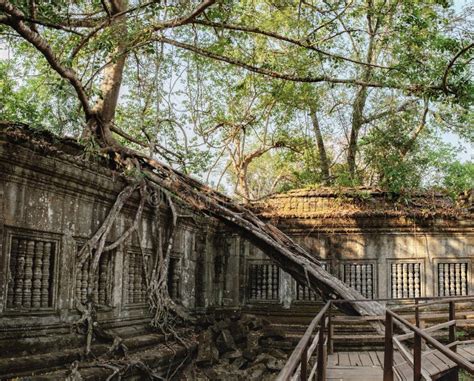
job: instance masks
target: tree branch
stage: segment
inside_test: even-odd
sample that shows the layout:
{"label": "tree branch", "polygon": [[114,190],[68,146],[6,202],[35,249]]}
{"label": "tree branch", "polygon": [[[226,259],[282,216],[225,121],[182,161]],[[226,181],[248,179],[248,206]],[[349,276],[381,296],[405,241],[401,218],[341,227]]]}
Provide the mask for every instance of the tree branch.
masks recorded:
{"label": "tree branch", "polygon": [[73,69],[67,67],[61,64],[59,59],[55,55],[48,43],[41,35],[30,29],[22,20],[24,14],[7,0],[0,0],[0,9],[9,15],[4,23],[5,24],[11,27],[20,35],[37,49],[46,59],[50,65],[59,75],[65,79],[67,79],[74,88],[77,94],[87,119],[91,118],[93,114],[92,110],[89,104],[89,99],[81,82]]}
{"label": "tree branch", "polygon": [[204,0],[195,8],[191,12],[184,16],[176,18],[171,20],[165,21],[153,26],[153,30],[156,31],[169,28],[172,28],[193,22],[193,20],[204,12],[208,8],[216,2],[216,0]]}
{"label": "tree branch", "polygon": [[[349,78],[347,79],[333,78],[325,75],[313,77],[309,76],[301,76],[278,72],[258,66],[254,66],[237,59],[230,57],[217,54],[190,44],[181,42],[159,35],[154,37],[155,40],[161,42],[181,48],[212,59],[234,65],[255,73],[261,74],[272,78],[285,80],[293,82],[314,83],[325,82],[337,84],[344,84],[377,88],[389,88],[415,92],[421,91],[424,87],[419,85],[407,86],[391,84],[386,84],[378,82],[372,82]],[[440,87],[430,87],[428,88],[438,90]]]}
{"label": "tree branch", "polygon": [[448,87],[447,81],[449,73],[454,65],[457,59],[462,55],[474,47],[474,43],[471,43],[462,49],[451,59],[446,68],[444,73],[442,82],[442,86],[446,94],[447,93],[454,93]]}
{"label": "tree branch", "polygon": [[192,24],[197,24],[211,27],[224,29],[263,35],[271,38],[290,43],[303,48],[314,51],[334,59],[350,62],[355,64],[369,66],[382,69],[390,70],[394,68],[379,65],[356,60],[333,53],[327,52],[312,45],[289,37],[283,36],[273,32],[265,31],[259,28],[249,27],[237,25],[220,23],[203,20],[194,20]]}
{"label": "tree branch", "polygon": [[379,113],[373,114],[363,119],[363,124],[367,124],[391,114],[400,112],[404,111],[411,105],[417,101],[416,99],[412,99],[405,102],[395,109],[388,109],[383,111]]}

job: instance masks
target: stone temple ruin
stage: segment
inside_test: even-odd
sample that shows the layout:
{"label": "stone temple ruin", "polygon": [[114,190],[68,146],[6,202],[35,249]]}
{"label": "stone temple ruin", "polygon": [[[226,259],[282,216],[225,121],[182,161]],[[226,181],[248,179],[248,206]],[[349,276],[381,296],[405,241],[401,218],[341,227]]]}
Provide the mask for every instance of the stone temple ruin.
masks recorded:
{"label": "stone temple ruin", "polygon": [[[243,379],[266,377],[273,379],[296,343],[291,337],[301,335],[297,328],[308,322],[322,305],[322,300],[308,287],[297,282],[256,247],[217,220],[196,213],[179,204],[178,232],[169,265],[168,286],[171,297],[198,318],[197,324],[211,329],[200,331],[187,326],[179,329],[184,344],[176,341],[164,345],[164,336],[148,330],[150,309],[147,303],[147,287],[144,273],[155,255],[156,237],[167,230],[168,208],[159,193],[149,198],[139,225],[141,235],[133,234],[119,246],[101,257],[93,292],[97,318],[103,328],[123,338],[131,359],[138,359],[166,379],[187,358],[198,358],[205,370],[187,370],[187,379],[224,379],[211,368],[223,358],[226,366],[239,362]],[[20,138],[3,129],[0,136],[0,379],[29,376],[33,379],[65,379],[83,362],[84,337],[73,327],[80,317],[74,300],[86,301],[89,260],[75,273],[77,251],[101,224],[126,182],[111,167],[96,159],[92,160],[75,143],[29,132]],[[370,299],[393,299],[432,296],[466,296],[473,294],[473,223],[469,200],[462,205],[455,205],[446,197],[436,194],[412,195],[411,200],[395,199],[385,192],[365,189],[335,190],[297,190],[271,197],[252,205],[260,217],[269,220],[320,259],[325,269]],[[121,236],[132,223],[138,201],[138,196],[126,204],[110,236],[111,242]],[[114,368],[96,366],[79,371],[84,379],[106,379]],[[106,354],[110,345],[94,340],[94,355]],[[127,374],[131,379],[141,379],[138,366]],[[266,366],[258,365],[258,357],[267,357]],[[268,353],[255,353],[267,347]]]}

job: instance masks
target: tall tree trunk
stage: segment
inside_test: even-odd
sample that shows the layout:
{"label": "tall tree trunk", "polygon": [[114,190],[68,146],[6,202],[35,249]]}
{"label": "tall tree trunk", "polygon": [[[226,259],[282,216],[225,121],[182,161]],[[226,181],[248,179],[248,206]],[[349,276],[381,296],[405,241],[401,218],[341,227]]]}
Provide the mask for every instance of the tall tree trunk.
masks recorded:
{"label": "tall tree trunk", "polygon": [[238,191],[239,193],[243,198],[244,203],[247,204],[250,202],[250,191],[248,185],[247,177],[248,171],[248,164],[246,162],[239,164],[236,168],[236,169],[238,180]]}
{"label": "tall tree trunk", "polygon": [[352,116],[350,136],[347,155],[347,161],[350,178],[354,181],[356,178],[357,167],[356,166],[356,158],[358,146],[358,141],[359,133],[362,127],[364,119],[363,114],[367,98],[367,88],[363,86],[358,89],[352,108]]}
{"label": "tall tree trunk", "polygon": [[[127,34],[126,15],[123,14],[113,19],[112,37],[115,41],[115,47],[107,58],[108,62],[103,70],[103,78],[100,89],[101,93],[100,98],[93,107],[94,119],[89,121],[88,124],[95,133],[105,144],[114,146],[117,144],[112,135],[111,128],[115,116],[122,80],[123,73],[127,56],[126,52],[127,40]],[[110,0],[110,15],[113,16],[124,12],[128,7],[128,0]]]}
{"label": "tall tree trunk", "polygon": [[318,149],[318,153],[321,169],[321,173],[324,185],[331,185],[331,181],[329,169],[329,161],[327,155],[323,138],[321,131],[318,117],[316,108],[314,106],[310,106],[310,115]]}
{"label": "tall tree trunk", "polygon": [[[347,161],[350,178],[354,181],[357,179],[357,173],[356,158],[358,147],[359,134],[364,122],[363,114],[368,94],[368,88],[365,86],[360,86],[356,94],[353,104],[351,123],[351,128],[347,156]],[[367,0],[367,32],[369,36],[369,39],[366,56],[366,62],[369,64],[373,64],[376,56],[375,46],[376,42],[375,39],[381,20],[379,15],[374,21],[371,12],[373,11],[374,5],[372,0]],[[363,69],[361,81],[366,82],[370,80],[372,75],[372,66],[367,66]]]}

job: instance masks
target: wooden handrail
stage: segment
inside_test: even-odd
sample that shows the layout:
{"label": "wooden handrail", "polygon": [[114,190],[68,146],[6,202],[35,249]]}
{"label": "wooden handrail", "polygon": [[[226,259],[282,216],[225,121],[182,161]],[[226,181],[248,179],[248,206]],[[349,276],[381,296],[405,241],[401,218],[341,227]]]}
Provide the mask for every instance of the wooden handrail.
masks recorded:
{"label": "wooden handrail", "polygon": [[[327,312],[330,307],[331,302],[327,302],[321,310],[312,321],[305,332],[305,333],[297,345],[295,349],[291,355],[288,361],[276,379],[276,380],[281,381],[285,381],[290,380],[293,374],[297,369],[302,362],[303,356],[307,354],[310,339],[313,332]],[[307,364],[303,365],[306,366]]]}
{"label": "wooden handrail", "polygon": [[[439,301],[439,303],[447,303],[450,301],[460,302],[467,301],[465,302],[474,300],[474,296],[465,296],[461,297],[457,296],[438,296],[436,297],[422,297],[400,298],[396,299],[390,298],[368,299],[361,299],[347,300],[345,299],[331,300],[332,304],[357,303],[383,302],[391,302],[395,303],[409,301],[416,301],[414,300],[423,301],[429,301],[427,300]],[[421,306],[425,304],[420,304]],[[405,306],[410,306],[409,304]]]}
{"label": "wooden handrail", "polygon": [[[434,325],[427,328],[423,328],[422,330],[427,333],[432,332],[434,332],[441,329],[447,328],[451,326],[456,324],[456,320],[450,320],[450,321]],[[407,339],[413,338],[415,334],[414,332],[410,332],[405,334],[395,336],[399,341],[403,341]]]}
{"label": "wooden handrail", "polygon": [[[409,329],[422,338],[430,344],[444,355],[454,362],[461,368],[471,373],[474,373],[474,366],[469,362],[465,359],[429,335],[423,330],[418,328],[394,312],[387,309],[386,314],[391,316],[391,318],[395,319],[404,325]],[[386,350],[389,348],[385,348]]]}
{"label": "wooden handrail", "polygon": [[[311,379],[316,373],[318,380],[323,380],[325,376],[327,351],[331,351],[333,337],[332,324],[339,319],[330,315],[332,304],[355,303],[415,301],[413,305],[406,305],[402,308],[414,307],[415,313],[416,327],[393,310],[400,310],[401,308],[385,309],[385,344],[384,367],[384,381],[393,381],[393,344],[397,345],[406,356],[408,354],[401,341],[411,337],[415,338],[414,356],[409,355],[408,362],[413,365],[415,380],[421,380],[422,376],[428,380],[429,376],[421,366],[422,357],[421,351],[423,340],[430,344],[448,358],[457,364],[461,368],[474,374],[474,366],[456,353],[455,331],[456,327],[455,304],[474,300],[473,296],[468,297],[432,297],[393,299],[332,300],[326,303],[309,325],[284,367],[275,380],[288,381],[298,378],[307,381],[308,374]],[[445,303],[449,303],[449,321],[424,329],[420,321],[420,309],[427,306]],[[427,334],[442,328],[449,328],[449,333],[451,344],[446,346]],[[393,323],[398,324],[411,332],[393,337]],[[312,356],[316,347],[318,348],[316,362],[312,367],[308,368]],[[368,320],[383,320],[383,317],[364,317]],[[328,337],[325,336],[324,330],[328,330]],[[316,336],[311,342],[312,334]],[[421,301],[429,301],[425,303],[418,303]]]}
{"label": "wooden handrail", "polygon": [[[465,302],[474,301],[474,296],[468,296],[464,297],[439,297],[433,298],[434,300],[427,302],[423,303],[407,304],[402,306],[396,307],[391,308],[392,311],[398,311],[409,308],[412,308],[416,306],[419,308],[422,308],[434,305],[444,304],[452,302],[461,303]],[[416,298],[417,301],[422,301],[425,299]],[[426,299],[429,300],[431,299]]]}

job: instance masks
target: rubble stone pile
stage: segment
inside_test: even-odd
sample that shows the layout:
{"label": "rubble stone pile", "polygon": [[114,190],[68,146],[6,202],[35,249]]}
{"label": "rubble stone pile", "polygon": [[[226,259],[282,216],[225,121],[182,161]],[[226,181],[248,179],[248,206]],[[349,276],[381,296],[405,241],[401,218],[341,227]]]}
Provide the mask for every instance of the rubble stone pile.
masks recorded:
{"label": "rubble stone pile", "polygon": [[200,322],[200,332],[198,338],[198,351],[196,359],[185,371],[182,376],[182,380],[224,380],[229,381],[252,380],[273,380],[285,364],[293,348],[293,344],[287,340],[283,331],[277,327],[272,326],[269,321],[252,315],[241,315],[215,321],[208,317]]}

